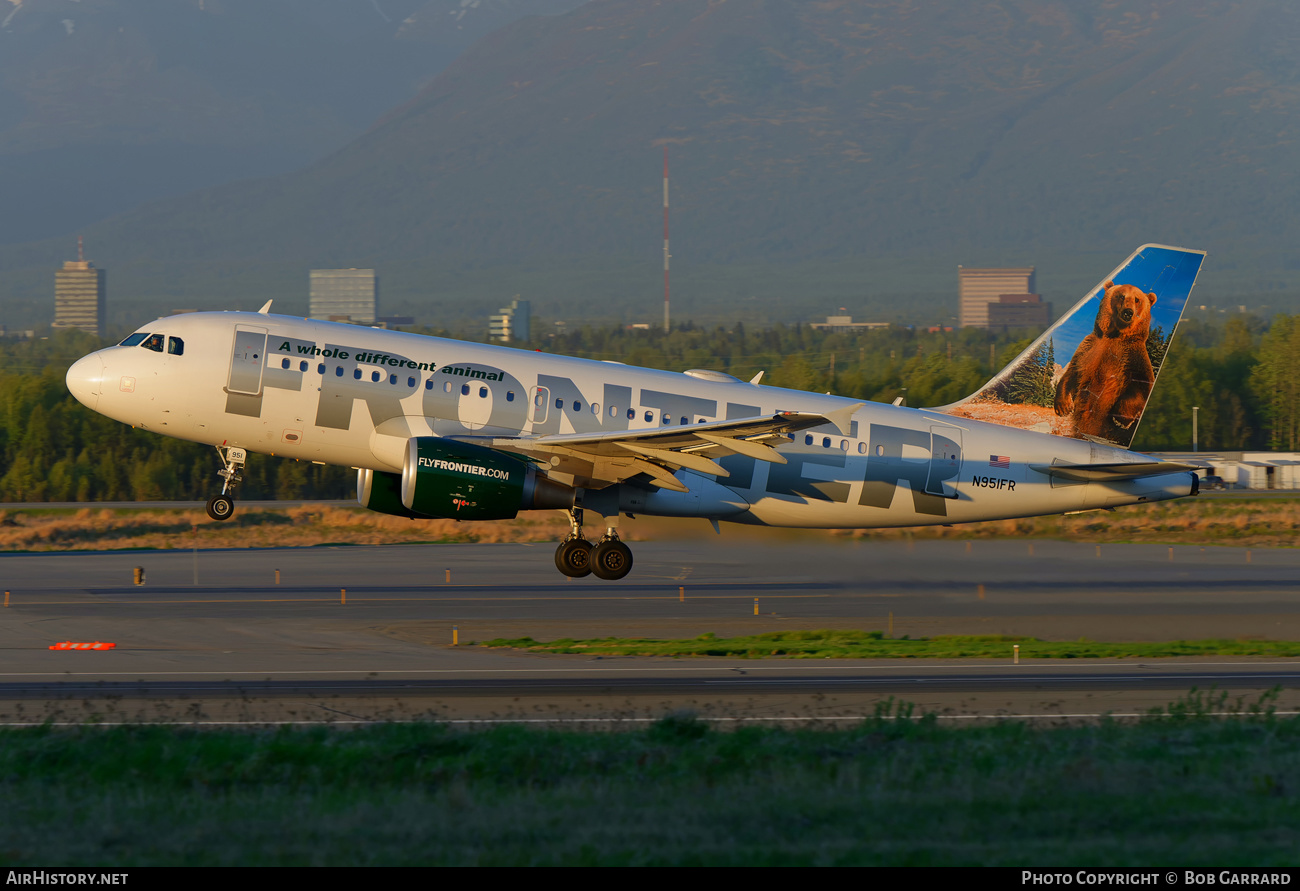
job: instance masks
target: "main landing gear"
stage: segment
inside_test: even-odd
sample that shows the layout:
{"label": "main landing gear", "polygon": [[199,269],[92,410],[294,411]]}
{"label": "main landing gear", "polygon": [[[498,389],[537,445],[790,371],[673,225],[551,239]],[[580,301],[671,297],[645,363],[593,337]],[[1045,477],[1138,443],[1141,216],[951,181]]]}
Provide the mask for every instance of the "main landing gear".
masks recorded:
{"label": "main landing gear", "polygon": [[581,507],[568,510],[572,531],[559,546],[555,555],[556,565],[560,572],[572,578],[580,578],[592,573],[603,580],[618,580],[624,578],[631,570],[633,563],[632,551],[619,539],[615,526],[608,526],[605,535],[594,546],[584,538],[582,533],[583,513]]}
{"label": "main landing gear", "polygon": [[246,449],[232,447],[217,447],[224,466],[217,473],[225,480],[221,493],[210,498],[206,505],[206,512],[211,519],[221,521],[230,518],[234,511],[234,495],[238,482],[242,480],[242,470],[247,458]]}

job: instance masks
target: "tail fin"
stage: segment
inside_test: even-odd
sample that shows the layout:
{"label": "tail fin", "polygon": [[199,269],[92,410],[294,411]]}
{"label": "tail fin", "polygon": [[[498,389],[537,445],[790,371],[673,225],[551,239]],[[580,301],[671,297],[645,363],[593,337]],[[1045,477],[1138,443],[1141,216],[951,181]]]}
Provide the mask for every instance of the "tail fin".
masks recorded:
{"label": "tail fin", "polygon": [[1132,442],[1169,345],[1206,253],[1161,245],[1143,245],[976,393],[935,411],[1010,426],[1128,447]]}

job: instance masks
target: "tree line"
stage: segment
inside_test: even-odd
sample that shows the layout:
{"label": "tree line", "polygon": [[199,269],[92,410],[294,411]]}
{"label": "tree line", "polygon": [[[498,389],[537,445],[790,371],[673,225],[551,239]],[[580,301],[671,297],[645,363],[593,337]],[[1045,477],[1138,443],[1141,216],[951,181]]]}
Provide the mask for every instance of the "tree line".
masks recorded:
{"label": "tree line", "polygon": [[[939,406],[971,394],[1026,347],[1032,337],[975,330],[888,328],[836,333],[803,326],[704,328],[686,324],[669,332],[616,327],[588,328],[547,336],[527,346],[549,352],[673,370],[708,367],[748,380],[761,371],[763,384],[884,402],[902,397],[909,406]],[[65,390],[64,375],[73,360],[105,344],[82,332],[64,330],[36,340],[0,342],[0,502],[181,500],[204,499],[220,489],[214,449],[137,430],[85,409]],[[1141,451],[1187,450],[1191,447],[1192,407],[1199,408],[1199,446],[1205,450],[1264,449],[1296,450],[1300,441],[1300,316],[1278,316],[1271,321],[1237,315],[1222,323],[1189,318],[1179,325],[1133,447]],[[353,470],[251,454],[239,496],[248,499],[347,498],[355,494]]]}

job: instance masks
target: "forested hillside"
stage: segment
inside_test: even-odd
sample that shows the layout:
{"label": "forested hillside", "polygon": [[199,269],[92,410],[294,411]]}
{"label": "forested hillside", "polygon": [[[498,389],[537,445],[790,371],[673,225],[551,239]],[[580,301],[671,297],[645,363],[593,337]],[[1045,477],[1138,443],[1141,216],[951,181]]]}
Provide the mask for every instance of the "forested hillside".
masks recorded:
{"label": "forested hillside", "polygon": [[[538,341],[534,346],[552,352],[670,369],[713,368],[747,379],[764,370],[764,384],[885,402],[902,395],[910,406],[940,406],[973,392],[1029,342],[978,330],[924,331],[898,327],[855,333],[825,333],[805,327],[706,329],[685,326],[668,333],[620,328],[587,329]],[[79,331],[62,331],[45,340],[0,343],[0,502],[204,499],[219,488],[213,449],[139,431],[85,409],[69,395],[62,379],[70,362],[101,344]],[[1300,446],[1300,317],[1280,316],[1268,323],[1253,317],[1235,317],[1221,325],[1191,319],[1181,325],[1134,444],[1137,450],[1190,449],[1192,406],[1199,406],[1200,446],[1206,450],[1274,447],[1290,450]],[[252,454],[240,495],[246,498],[345,498],[355,493],[353,471]]]}

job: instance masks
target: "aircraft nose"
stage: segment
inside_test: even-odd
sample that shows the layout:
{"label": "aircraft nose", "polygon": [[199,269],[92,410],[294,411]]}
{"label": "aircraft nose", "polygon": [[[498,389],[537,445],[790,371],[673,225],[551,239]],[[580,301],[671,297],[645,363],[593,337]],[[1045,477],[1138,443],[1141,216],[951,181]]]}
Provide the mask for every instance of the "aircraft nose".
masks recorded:
{"label": "aircraft nose", "polygon": [[93,353],[78,360],[69,368],[65,379],[67,388],[77,400],[90,409],[95,410],[101,393],[105,368],[103,360],[98,353]]}

